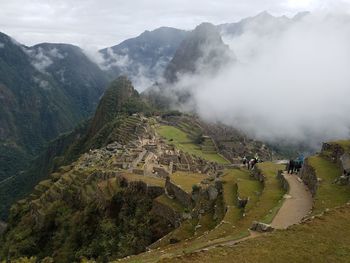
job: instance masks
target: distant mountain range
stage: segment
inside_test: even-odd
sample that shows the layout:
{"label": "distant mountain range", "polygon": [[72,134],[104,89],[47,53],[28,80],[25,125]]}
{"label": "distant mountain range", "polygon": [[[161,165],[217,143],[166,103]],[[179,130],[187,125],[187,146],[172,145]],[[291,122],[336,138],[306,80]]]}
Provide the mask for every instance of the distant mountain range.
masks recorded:
{"label": "distant mountain range", "polygon": [[[154,105],[169,108],[170,101],[162,98],[163,91],[171,92],[167,84],[177,82],[179,74],[196,74],[200,72],[212,72],[231,61],[236,61],[234,53],[222,40],[222,35],[237,36],[249,30],[254,30],[262,34],[282,30],[305,15],[300,14],[291,19],[284,17],[274,17],[265,12],[254,17],[245,19],[240,22],[215,26],[208,23],[201,24],[192,31],[186,31],[165,26],[152,31],[146,31],[137,37],[126,40],[118,45],[100,50],[98,60],[94,61],[79,47],[67,44],[56,44],[44,43],[29,47],[21,44],[5,34],[0,33],[0,196],[11,187],[13,178],[20,177],[24,170],[27,170],[31,160],[44,150],[47,143],[62,133],[70,131],[81,122],[91,117],[108,83],[122,75],[127,75],[137,89],[141,91],[152,86],[143,96]],[[0,214],[9,206],[3,202]],[[180,94],[185,99],[188,94]],[[15,199],[22,195],[18,194]]]}

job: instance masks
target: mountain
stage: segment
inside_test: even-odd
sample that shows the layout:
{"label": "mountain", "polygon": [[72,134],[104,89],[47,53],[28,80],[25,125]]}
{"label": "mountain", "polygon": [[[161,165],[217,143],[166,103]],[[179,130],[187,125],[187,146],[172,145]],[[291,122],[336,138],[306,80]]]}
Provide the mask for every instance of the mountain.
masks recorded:
{"label": "mountain", "polygon": [[[14,260],[23,256],[34,257],[39,261],[49,256],[55,262],[75,262],[84,258],[95,259],[99,262],[109,262],[115,259],[144,252],[149,248],[154,248],[176,243],[194,235],[200,236],[205,232],[220,226],[227,209],[224,199],[226,194],[231,203],[238,197],[232,192],[238,190],[231,178],[225,188],[219,177],[225,174],[225,166],[230,167],[230,161],[221,155],[221,150],[212,138],[203,134],[207,132],[195,117],[176,113],[151,114],[151,110],[143,101],[128,79],[122,76],[109,85],[100,101],[93,118],[85,125],[51,143],[42,159],[38,159],[38,166],[45,170],[42,174],[23,176],[24,181],[36,178],[37,182],[33,190],[11,207],[6,230],[0,240],[0,256]],[[270,153],[261,149],[261,145],[251,142],[249,152]],[[236,169],[239,176],[245,175],[244,181],[252,181],[248,172]],[[237,133],[229,133],[230,138],[237,137]],[[230,148],[237,148],[233,143]]]}
{"label": "mountain", "polygon": [[[93,118],[80,124],[71,132],[62,135],[50,142],[44,151],[32,161],[29,167],[24,171],[19,174],[4,181],[0,185],[0,217],[6,219],[9,207],[17,200],[24,197],[30,193],[38,182],[47,178],[49,174],[63,165],[69,165],[74,161],[83,153],[95,148],[99,148],[106,145],[118,135],[118,129],[123,123],[125,116],[131,115],[137,112],[149,112],[150,108],[143,102],[129,80],[125,77],[120,77],[109,85],[97,108],[96,112]],[[120,140],[126,143],[129,139],[126,137]]]}
{"label": "mountain", "polygon": [[[8,253],[11,258],[20,255],[35,255],[41,258],[46,255],[54,257],[56,262],[72,262],[85,255],[101,259],[113,256],[121,256],[144,251],[146,246],[157,240],[171,229],[165,220],[150,213],[153,199],[157,197],[162,193],[162,189],[157,184],[147,185],[129,178],[118,176],[128,171],[119,168],[141,153],[133,149],[140,144],[142,138],[147,139],[145,133],[152,130],[142,116],[135,114],[139,112],[143,113],[150,109],[141,100],[140,96],[126,77],[120,77],[109,85],[97,108],[95,115],[86,125],[62,137],[51,143],[42,159],[38,159],[38,167],[48,166],[40,176],[31,174],[25,175],[31,182],[32,186],[37,185],[31,194],[11,209],[7,237],[1,245],[1,252]],[[106,158],[117,158],[107,166]],[[12,235],[21,232],[24,236],[18,239]],[[114,235],[114,241],[110,243],[110,235]],[[63,236],[59,237],[62,231],[66,232]],[[27,234],[23,232],[24,228],[28,229]],[[97,233],[98,240],[93,239]],[[38,208],[32,211],[33,205]],[[36,183],[32,180],[36,176]],[[81,226],[74,230],[75,226]]]}
{"label": "mountain", "polygon": [[298,21],[302,19],[310,13],[308,12],[301,12],[297,13],[294,17],[290,18],[283,16],[277,17],[272,15],[266,11],[264,11],[252,17],[245,18],[238,22],[232,23],[221,24],[217,26],[218,30],[220,31],[221,35],[233,37],[239,36],[245,33],[253,32],[261,37],[264,36],[279,33],[281,33],[286,30],[289,26]]}
{"label": "mountain", "polygon": [[203,23],[192,30],[178,48],[174,56],[168,65],[164,73],[165,80],[171,83],[178,80],[178,75],[188,73],[192,74],[203,73],[209,73],[214,72],[226,64],[235,60],[233,52],[223,42],[219,32],[214,25],[207,23]]}
{"label": "mountain", "polygon": [[150,85],[161,77],[165,68],[174,55],[177,49],[181,43],[188,34],[188,32],[183,30],[167,27],[163,27],[150,31],[146,31],[137,37],[126,40],[119,44],[99,51],[103,57],[103,61],[100,65],[103,69],[107,71],[110,77],[113,79],[120,75],[126,75],[134,82],[137,89],[143,89]]}
{"label": "mountain", "polygon": [[163,109],[178,108],[190,101],[191,94],[191,90],[187,89],[176,89],[173,85],[179,80],[179,76],[185,74],[193,75],[200,74],[205,74],[207,75],[214,74],[223,67],[228,64],[236,61],[234,54],[223,41],[219,32],[215,26],[209,23],[203,23],[188,33],[186,37],[181,43],[177,49],[173,57],[165,69],[163,75],[164,79],[161,80],[155,83],[142,93],[142,94],[147,101],[154,106]]}
{"label": "mountain", "polygon": [[83,50],[75,46],[67,44],[62,44],[42,43],[34,46],[27,50],[36,68],[51,77],[53,81],[59,85],[73,102],[77,110],[77,112],[81,114],[83,118],[90,117],[93,113],[97,105],[99,97],[101,96],[107,84],[105,73],[84,54]]}
{"label": "mountain", "polygon": [[7,35],[0,33],[0,160],[0,186],[9,178],[18,175],[27,168],[29,161],[42,151],[46,143],[55,138],[60,134],[71,130],[80,122],[92,114],[107,82],[105,74],[100,68],[86,57],[80,48],[65,44],[42,44],[31,47],[27,47],[17,42]]}

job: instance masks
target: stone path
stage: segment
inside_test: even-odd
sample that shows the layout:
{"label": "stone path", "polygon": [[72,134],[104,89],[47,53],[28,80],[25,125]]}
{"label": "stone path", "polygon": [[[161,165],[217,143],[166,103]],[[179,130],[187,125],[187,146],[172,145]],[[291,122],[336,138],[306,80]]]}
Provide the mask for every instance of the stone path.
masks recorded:
{"label": "stone path", "polygon": [[277,229],[285,229],[289,226],[300,223],[303,218],[310,212],[312,208],[313,200],[310,192],[306,186],[297,175],[291,175],[284,173],[283,175],[287,181],[289,185],[289,193],[285,197],[286,199],[276,215],[273,220],[271,226]]}

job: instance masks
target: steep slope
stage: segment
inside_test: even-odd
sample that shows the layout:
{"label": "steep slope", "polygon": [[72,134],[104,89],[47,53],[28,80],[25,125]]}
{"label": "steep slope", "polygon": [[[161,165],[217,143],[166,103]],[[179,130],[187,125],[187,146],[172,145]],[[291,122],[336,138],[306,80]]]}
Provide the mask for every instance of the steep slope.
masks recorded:
{"label": "steep slope", "polygon": [[18,43],[5,34],[0,33],[0,159],[0,182],[12,176],[16,176],[21,171],[26,168],[29,160],[39,153],[47,142],[55,138],[61,133],[71,130],[81,121],[89,116],[95,108],[96,104],[106,85],[106,78],[103,72],[83,54],[82,50],[75,46],[60,44],[42,44],[32,47],[26,47]]}
{"label": "steep slope", "polygon": [[115,78],[120,75],[127,75],[133,82],[138,90],[143,89],[150,85],[161,77],[165,68],[174,55],[179,45],[188,34],[186,31],[178,29],[166,27],[162,27],[151,31],[146,31],[137,37],[129,39],[115,46],[100,50],[100,53],[103,55],[104,61],[101,65],[108,73],[110,77]]}
{"label": "steep slope", "polygon": [[[76,160],[81,154],[91,149],[102,147],[113,141],[119,135],[120,129],[129,115],[138,112],[146,112],[150,110],[147,105],[141,101],[137,92],[133,87],[130,81],[125,77],[120,77],[111,83],[100,102],[93,119],[88,122],[84,123],[77,127],[71,132],[63,135],[51,142],[49,144],[45,151],[36,158],[27,170],[5,181],[0,184],[0,196],[1,200],[0,209],[0,214],[2,218],[6,217],[8,209],[13,202],[31,192],[33,188],[39,181],[47,178],[48,174],[55,170],[60,166],[69,164]],[[130,125],[131,133],[120,139],[123,143],[127,143],[133,137],[132,133],[138,122],[132,122]]]}
{"label": "steep slope", "polygon": [[169,82],[174,82],[178,80],[178,75],[187,73],[191,74],[200,73],[204,73],[208,74],[220,69],[220,67],[234,60],[233,52],[224,44],[218,31],[215,26],[209,23],[203,23],[196,27],[185,39],[178,48],[172,60],[171,60],[164,73],[165,79]]}
{"label": "steep slope", "polygon": [[100,97],[104,90],[107,83],[105,73],[94,63],[87,57],[79,47],[67,44],[60,44],[42,43],[34,46],[27,50],[36,68],[47,74],[60,86],[73,102],[78,112],[86,118],[90,116],[94,111]]}

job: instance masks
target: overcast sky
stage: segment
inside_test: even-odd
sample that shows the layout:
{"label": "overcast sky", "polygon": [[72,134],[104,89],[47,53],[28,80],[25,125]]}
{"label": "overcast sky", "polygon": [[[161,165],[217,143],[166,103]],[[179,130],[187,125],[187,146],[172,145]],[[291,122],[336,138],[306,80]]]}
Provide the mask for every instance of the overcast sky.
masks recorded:
{"label": "overcast sky", "polygon": [[146,30],[151,30],[161,26],[168,26],[186,29],[191,29],[200,23],[206,21],[216,24],[237,21],[245,17],[255,15],[260,12],[267,11],[274,15],[285,15],[290,16],[300,11],[313,11],[321,9],[338,8],[343,10],[350,0],[218,0],[214,1],[204,0],[93,0],[0,0],[0,31],[13,37],[20,42],[27,45],[31,45],[42,42],[58,42],[75,44],[85,48],[100,48],[117,44],[128,38],[136,36]]}

